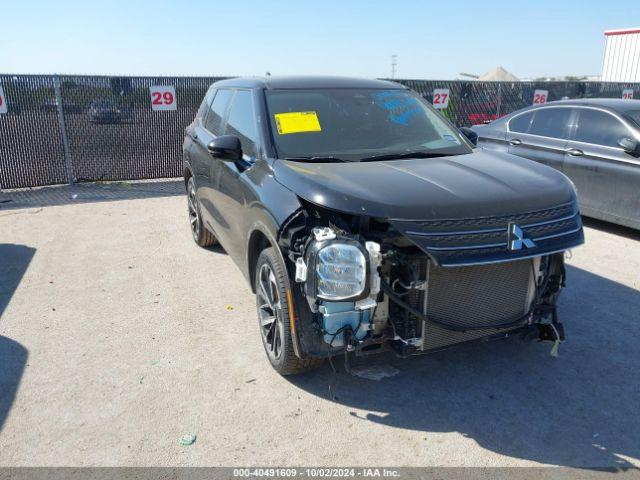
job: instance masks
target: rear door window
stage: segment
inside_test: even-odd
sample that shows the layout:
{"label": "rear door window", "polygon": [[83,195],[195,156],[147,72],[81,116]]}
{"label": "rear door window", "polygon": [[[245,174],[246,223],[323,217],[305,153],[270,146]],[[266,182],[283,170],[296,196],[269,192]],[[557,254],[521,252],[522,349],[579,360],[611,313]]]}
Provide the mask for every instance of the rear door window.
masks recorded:
{"label": "rear door window", "polygon": [[522,133],[528,133],[530,124],[533,116],[533,112],[529,112],[515,117],[509,121],[509,131],[513,132]]}
{"label": "rear door window", "polygon": [[536,111],[529,132],[530,134],[554,138],[566,139],[568,136],[568,127],[572,112],[571,108],[543,108]]}
{"label": "rear door window", "polygon": [[629,132],[622,122],[610,114],[599,110],[587,109],[579,109],[574,140],[587,143],[611,147],[618,147],[617,141],[622,137],[630,136]]}
{"label": "rear door window", "polygon": [[237,90],[233,100],[226,125],[225,134],[237,136],[241,141],[243,153],[248,156],[255,157],[257,152],[256,143],[257,145],[257,138],[256,117],[254,113],[253,105],[252,92],[245,90]]}
{"label": "rear door window", "polygon": [[214,135],[218,136],[222,135],[222,124],[226,110],[233,95],[233,90],[218,90],[217,94],[216,94],[208,114],[206,117],[205,128]]}

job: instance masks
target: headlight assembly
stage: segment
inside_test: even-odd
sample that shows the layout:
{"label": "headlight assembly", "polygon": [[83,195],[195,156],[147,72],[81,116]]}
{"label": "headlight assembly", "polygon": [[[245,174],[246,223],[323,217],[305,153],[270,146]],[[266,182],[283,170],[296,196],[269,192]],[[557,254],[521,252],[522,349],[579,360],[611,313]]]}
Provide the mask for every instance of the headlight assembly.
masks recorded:
{"label": "headlight assembly", "polygon": [[336,237],[335,234],[327,235],[326,229],[321,231],[315,232],[315,240],[308,246],[305,257],[306,262],[297,266],[296,278],[301,282],[303,274],[306,278],[305,287],[306,297],[312,304],[317,299],[328,301],[355,301],[366,297],[369,293],[367,256],[363,246],[357,241],[350,238]]}
{"label": "headlight assembly", "polygon": [[318,298],[332,301],[351,299],[358,297],[363,293],[366,287],[366,259],[360,248],[355,245],[336,242],[323,247],[318,251],[315,271],[316,277],[316,294]]}

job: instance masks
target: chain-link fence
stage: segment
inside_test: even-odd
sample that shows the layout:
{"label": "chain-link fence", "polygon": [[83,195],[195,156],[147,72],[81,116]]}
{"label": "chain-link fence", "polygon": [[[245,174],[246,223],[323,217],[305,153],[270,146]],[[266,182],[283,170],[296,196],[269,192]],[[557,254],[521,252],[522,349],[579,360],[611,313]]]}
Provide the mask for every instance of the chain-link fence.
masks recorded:
{"label": "chain-link fence", "polygon": [[449,89],[449,99],[447,108],[441,110],[456,126],[468,126],[488,122],[522,108],[532,105],[536,89],[547,93],[544,98],[546,102],[564,99],[595,98],[622,98],[623,92],[629,90],[635,91],[636,95],[640,94],[640,84],[607,83],[601,82],[502,82],[456,81],[402,80],[395,80],[418,92],[429,102],[433,102],[433,91],[437,89]]}
{"label": "chain-link fence", "polygon": [[0,85],[3,91],[2,101],[5,113],[0,115],[0,188],[7,188],[33,186],[65,183],[69,181],[66,166],[59,120],[56,110],[56,97],[53,76],[21,76],[0,75]]}
{"label": "chain-link fence", "polygon": [[[0,75],[0,81],[7,112],[0,115],[0,189],[67,183],[78,181],[127,180],[176,177],[182,174],[182,154],[181,149],[185,127],[191,122],[209,86],[222,77],[207,78],[59,76]],[[171,105],[176,109],[154,112],[151,107],[150,87],[171,85],[176,93]]]}
{"label": "chain-link fence", "polygon": [[[222,77],[121,77],[87,76],[0,75],[0,188],[4,189],[56,184],[78,181],[125,180],[176,177],[182,174],[181,151],[184,129],[192,120],[208,87]],[[419,93],[427,100],[433,102],[435,89],[447,89],[447,103],[442,112],[460,127],[486,122],[532,104],[535,90],[548,91],[547,101],[569,98],[607,97],[621,98],[624,90],[632,89],[640,95],[640,84],[585,82],[503,82],[396,80]]]}

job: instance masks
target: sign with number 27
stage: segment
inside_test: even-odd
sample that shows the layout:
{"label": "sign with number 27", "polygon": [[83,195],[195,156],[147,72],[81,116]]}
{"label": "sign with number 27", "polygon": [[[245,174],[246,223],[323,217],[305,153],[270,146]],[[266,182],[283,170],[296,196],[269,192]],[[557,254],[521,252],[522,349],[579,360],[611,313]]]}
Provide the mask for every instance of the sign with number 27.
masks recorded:
{"label": "sign with number 27", "polygon": [[442,89],[434,89],[433,94],[433,102],[432,104],[434,108],[439,109],[447,109],[449,102],[450,91],[447,87]]}

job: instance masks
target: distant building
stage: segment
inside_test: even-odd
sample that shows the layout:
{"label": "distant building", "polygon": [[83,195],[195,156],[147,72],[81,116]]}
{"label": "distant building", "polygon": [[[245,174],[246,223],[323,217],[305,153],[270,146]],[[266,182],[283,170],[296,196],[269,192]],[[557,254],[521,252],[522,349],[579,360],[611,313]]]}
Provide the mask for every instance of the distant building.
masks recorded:
{"label": "distant building", "polygon": [[604,32],[606,41],[602,77],[602,81],[619,82],[640,82],[640,28],[634,28],[632,29],[609,30]]}

